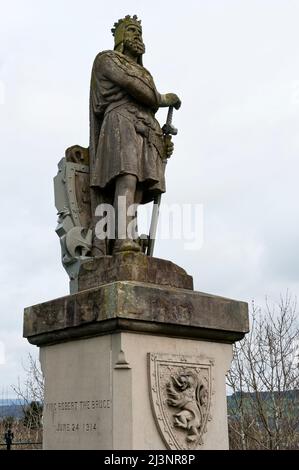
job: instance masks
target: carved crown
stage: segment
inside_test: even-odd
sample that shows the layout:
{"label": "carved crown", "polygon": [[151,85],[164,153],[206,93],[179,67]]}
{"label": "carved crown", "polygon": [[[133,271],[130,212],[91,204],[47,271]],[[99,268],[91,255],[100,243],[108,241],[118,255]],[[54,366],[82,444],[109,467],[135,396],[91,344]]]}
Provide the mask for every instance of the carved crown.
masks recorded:
{"label": "carved crown", "polygon": [[119,27],[120,26],[126,26],[126,24],[135,24],[139,26],[140,28],[141,24],[141,20],[138,20],[138,19],[137,15],[133,15],[132,18],[130,15],[126,15],[125,18],[119,19],[118,22],[115,22],[113,27],[111,30],[111,31],[114,37],[116,32],[116,31]]}

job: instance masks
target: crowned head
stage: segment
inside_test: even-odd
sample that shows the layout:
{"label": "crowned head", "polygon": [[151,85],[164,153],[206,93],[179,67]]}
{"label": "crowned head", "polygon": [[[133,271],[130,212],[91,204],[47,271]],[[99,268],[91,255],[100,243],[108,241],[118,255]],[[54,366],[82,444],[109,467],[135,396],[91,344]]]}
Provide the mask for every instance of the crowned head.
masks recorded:
{"label": "crowned head", "polygon": [[114,50],[128,55],[132,57],[136,57],[138,62],[142,64],[142,56],[145,51],[145,46],[142,39],[142,33],[141,20],[138,20],[136,15],[132,16],[128,15],[124,18],[117,21],[119,22],[114,23],[114,26],[111,30],[114,37]]}

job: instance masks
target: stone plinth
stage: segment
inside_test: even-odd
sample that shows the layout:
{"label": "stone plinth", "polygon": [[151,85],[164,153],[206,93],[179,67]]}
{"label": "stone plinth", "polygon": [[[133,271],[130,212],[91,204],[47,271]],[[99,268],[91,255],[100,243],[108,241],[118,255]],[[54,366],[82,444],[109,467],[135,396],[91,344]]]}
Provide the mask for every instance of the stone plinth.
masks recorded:
{"label": "stone plinth", "polygon": [[84,291],[25,309],[24,326],[24,335],[31,344],[39,345],[42,368],[45,378],[44,449],[224,449],[228,447],[226,412],[225,376],[230,365],[233,342],[241,339],[248,330],[248,316],[246,303],[180,288],[129,281],[119,281],[88,289]]}
{"label": "stone plinth", "polygon": [[124,252],[111,256],[104,256],[86,261],[81,265],[78,276],[76,292],[96,287],[105,284],[118,281],[130,281],[154,284],[162,286],[180,288],[193,290],[193,280],[192,276],[188,275],[185,270],[170,261],[162,259],[147,256],[141,253],[131,252]]}
{"label": "stone plinth", "polygon": [[[151,388],[155,385],[150,385],[148,354],[157,352],[167,357],[178,358],[200,357],[201,362],[212,359],[212,390],[210,410],[211,419],[207,423],[207,430],[202,437],[203,443],[199,448],[206,449],[228,449],[226,410],[225,374],[229,368],[231,359],[231,346],[227,344],[153,335],[126,333],[116,333],[103,336],[42,347],[40,356],[43,372],[46,378],[45,410],[43,419],[44,427],[44,449],[165,449],[170,447],[163,437],[164,428],[160,430],[158,417],[153,413],[152,401],[157,398],[151,396]],[[188,449],[188,443],[182,440]]]}

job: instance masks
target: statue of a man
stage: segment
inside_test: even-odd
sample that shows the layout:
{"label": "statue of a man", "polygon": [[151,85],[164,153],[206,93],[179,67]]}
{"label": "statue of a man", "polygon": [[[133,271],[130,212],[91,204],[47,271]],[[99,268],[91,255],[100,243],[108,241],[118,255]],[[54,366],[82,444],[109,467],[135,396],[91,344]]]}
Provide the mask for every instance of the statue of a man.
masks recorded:
{"label": "statue of a man", "polygon": [[[112,30],[115,42],[114,51],[105,51],[98,54],[95,59],[92,70],[90,96],[90,178],[93,220],[93,232],[96,223],[95,208],[102,202],[113,204],[116,216],[116,242],[99,240],[94,233],[93,238],[93,255],[98,256],[127,250],[140,251],[140,245],[128,231],[133,215],[128,215],[128,208],[134,204],[141,204],[152,201],[157,194],[165,192],[165,185],[163,159],[170,156],[173,150],[173,144],[164,138],[160,125],[155,118],[155,114],[159,108],[173,106],[178,109],[182,103],[177,95],[172,93],[162,95],[157,91],[151,74],[142,66],[142,57],[145,51],[141,25],[135,14],[132,18],[129,15],[117,22]],[[120,196],[125,201],[126,217],[125,229],[121,229],[118,220],[120,216],[118,203]]]}

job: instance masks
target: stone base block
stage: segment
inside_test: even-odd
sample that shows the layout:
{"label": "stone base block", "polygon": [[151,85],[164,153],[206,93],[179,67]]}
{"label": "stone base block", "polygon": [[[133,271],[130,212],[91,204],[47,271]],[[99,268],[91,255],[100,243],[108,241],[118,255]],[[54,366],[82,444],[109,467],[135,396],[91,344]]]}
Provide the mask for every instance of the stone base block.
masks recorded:
{"label": "stone base block", "polygon": [[107,284],[25,309],[24,324],[24,335],[30,343],[40,346],[40,358],[45,380],[44,437],[44,449],[225,449],[228,445],[226,410],[225,375],[229,367],[232,353],[232,343],[242,338],[248,330],[248,312],[246,303],[185,289],[128,281]]}
{"label": "stone base block", "polygon": [[[225,374],[229,368],[232,352],[232,345],[202,341],[129,333],[113,334],[49,346],[42,347],[40,353],[41,364],[45,378],[44,449],[224,449],[228,448],[226,405]],[[169,406],[167,400],[175,399],[168,389],[170,382],[177,395],[177,401],[185,400],[185,405]],[[204,387],[205,399],[197,405],[196,390],[200,386]],[[188,424],[194,422],[194,431],[183,427],[186,420]],[[184,390],[183,378],[190,378],[190,386]],[[194,377],[198,377],[199,385],[194,384]],[[175,388],[175,379],[180,385]]]}

